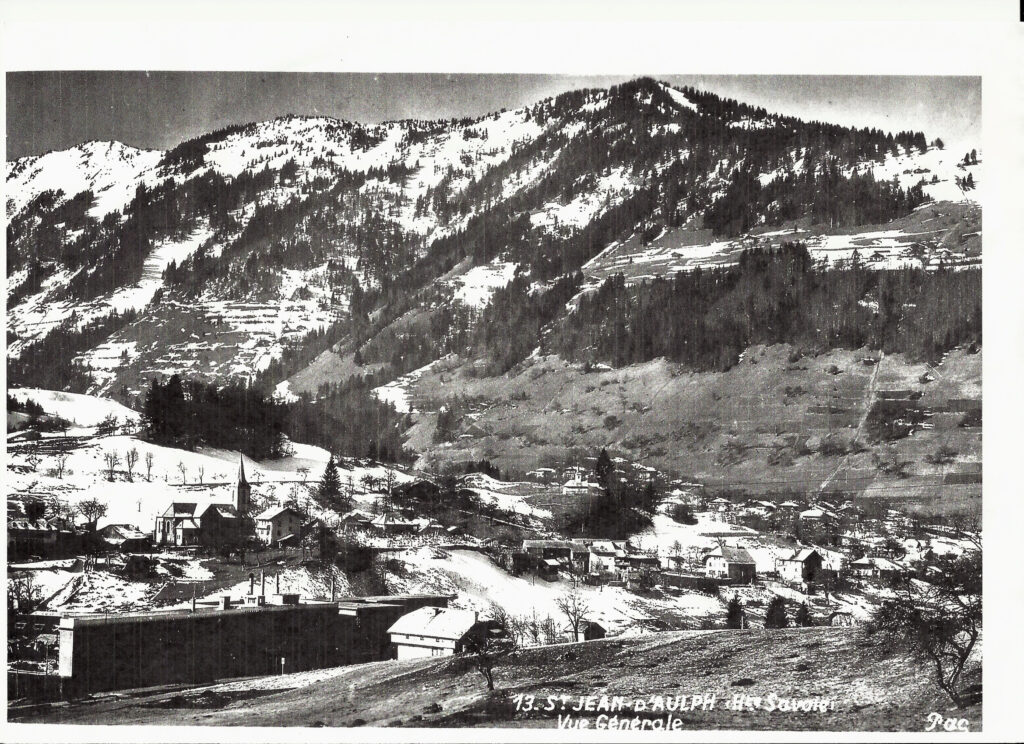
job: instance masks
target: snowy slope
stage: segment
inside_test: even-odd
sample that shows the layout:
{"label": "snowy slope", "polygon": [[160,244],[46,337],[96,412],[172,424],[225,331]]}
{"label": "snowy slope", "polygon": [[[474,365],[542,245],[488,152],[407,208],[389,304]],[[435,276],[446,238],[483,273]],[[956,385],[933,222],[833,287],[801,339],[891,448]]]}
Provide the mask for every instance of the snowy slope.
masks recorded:
{"label": "snowy slope", "polygon": [[161,151],[140,149],[118,142],[90,141],[66,150],[54,151],[38,156],[27,156],[8,163],[5,174],[8,218],[15,215],[37,196],[45,191],[63,191],[65,198],[70,198],[86,190],[91,190],[96,200],[89,214],[98,218],[110,212],[122,209],[134,196],[136,185],[146,173],[153,170],[162,156]]}

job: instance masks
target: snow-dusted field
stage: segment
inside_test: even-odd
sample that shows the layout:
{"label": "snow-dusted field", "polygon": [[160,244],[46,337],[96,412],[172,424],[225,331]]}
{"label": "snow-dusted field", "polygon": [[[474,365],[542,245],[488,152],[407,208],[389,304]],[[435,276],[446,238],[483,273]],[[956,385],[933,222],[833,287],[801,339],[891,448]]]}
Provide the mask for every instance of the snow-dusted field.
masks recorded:
{"label": "snow-dusted field", "polygon": [[[571,588],[568,581],[549,582],[533,577],[515,577],[506,572],[481,553],[462,550],[440,551],[425,548],[401,554],[401,558],[413,571],[410,577],[396,581],[398,591],[433,591],[450,592],[458,595],[451,605],[486,613],[492,604],[498,604],[511,614],[529,619],[536,614],[539,623],[550,615],[561,628],[567,622],[556,604],[558,598]],[[687,593],[679,597],[662,600],[646,599],[616,587],[596,587],[581,585],[579,590],[589,609],[587,618],[601,623],[613,634],[641,631],[645,621],[652,619],[654,610],[694,618],[722,613],[722,603],[717,599],[703,594]]]}

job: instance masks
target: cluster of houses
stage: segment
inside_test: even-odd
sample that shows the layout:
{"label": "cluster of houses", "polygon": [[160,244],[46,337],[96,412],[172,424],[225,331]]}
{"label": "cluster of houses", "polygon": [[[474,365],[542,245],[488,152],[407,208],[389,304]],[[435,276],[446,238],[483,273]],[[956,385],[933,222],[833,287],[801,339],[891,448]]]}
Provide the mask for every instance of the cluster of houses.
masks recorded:
{"label": "cluster of houses", "polygon": [[633,549],[629,542],[586,538],[575,538],[566,540],[546,539],[523,540],[521,550],[512,552],[510,556],[510,568],[514,574],[533,573],[548,581],[556,581],[561,570],[593,580],[625,580],[630,572],[645,570],[658,570],[661,562],[657,556]]}
{"label": "cluster of houses", "polygon": [[447,526],[433,519],[425,518],[407,519],[391,513],[385,513],[374,515],[354,509],[341,519],[341,526],[346,529],[360,530],[376,535],[392,537],[415,537],[433,539],[453,538],[462,534],[462,529],[456,525]]}

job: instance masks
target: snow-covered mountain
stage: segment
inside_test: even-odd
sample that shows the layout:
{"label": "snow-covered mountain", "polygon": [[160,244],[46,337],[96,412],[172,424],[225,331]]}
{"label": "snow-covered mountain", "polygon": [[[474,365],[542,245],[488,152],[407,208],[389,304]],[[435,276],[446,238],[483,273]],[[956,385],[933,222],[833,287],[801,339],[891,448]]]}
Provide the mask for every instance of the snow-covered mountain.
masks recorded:
{"label": "snow-covered mountain", "polygon": [[[922,133],[888,133],[803,122],[698,91],[642,79],[608,89],[583,90],[472,120],[404,121],[367,125],[322,117],[287,117],[214,131],[160,153],[113,142],[88,142],[65,151],[23,158],[7,165],[8,267],[8,370],[11,381],[132,398],[150,378],[175,372],[210,380],[277,374],[276,385],[295,371],[281,360],[330,348],[323,340],[349,339],[368,353],[376,346],[401,357],[362,359],[400,374],[430,360],[416,344],[417,322],[450,328],[448,347],[517,272],[529,276],[538,291],[579,270],[593,283],[619,270],[634,280],[731,260],[752,243],[801,237],[818,256],[882,255],[874,265],[927,265],[940,256],[946,265],[980,261],[980,159],[951,146],[931,147]],[[857,192],[860,206],[853,210],[841,197],[820,204],[814,178]]]}

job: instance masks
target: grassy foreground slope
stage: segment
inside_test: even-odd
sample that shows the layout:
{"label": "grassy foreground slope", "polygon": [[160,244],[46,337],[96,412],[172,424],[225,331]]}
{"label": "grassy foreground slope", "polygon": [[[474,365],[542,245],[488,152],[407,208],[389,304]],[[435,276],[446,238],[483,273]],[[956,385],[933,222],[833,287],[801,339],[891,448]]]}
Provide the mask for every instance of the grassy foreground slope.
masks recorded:
{"label": "grassy foreground slope", "polygon": [[[269,726],[556,727],[559,710],[536,715],[516,711],[515,694],[533,695],[539,700],[566,694],[570,709],[581,696],[621,695],[628,700],[715,694],[715,707],[674,713],[682,718],[683,730],[719,729],[924,731],[931,711],[968,720],[972,731],[982,730],[981,701],[957,711],[932,683],[929,668],[904,654],[890,652],[856,628],[813,628],[809,629],[679,632],[543,647],[519,651],[496,667],[496,693],[488,694],[480,674],[460,658],[381,662],[344,668],[310,683],[299,674],[169,692],[133,694],[79,704],[26,717],[12,711],[12,719],[27,722]],[[824,698],[834,702],[834,710],[796,712],[766,711],[769,695],[782,699]],[[734,710],[725,704],[738,694],[763,698],[761,709]],[[980,663],[970,666],[965,684],[980,685]],[[635,714],[627,709],[618,715],[630,718]]]}

